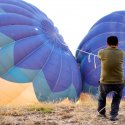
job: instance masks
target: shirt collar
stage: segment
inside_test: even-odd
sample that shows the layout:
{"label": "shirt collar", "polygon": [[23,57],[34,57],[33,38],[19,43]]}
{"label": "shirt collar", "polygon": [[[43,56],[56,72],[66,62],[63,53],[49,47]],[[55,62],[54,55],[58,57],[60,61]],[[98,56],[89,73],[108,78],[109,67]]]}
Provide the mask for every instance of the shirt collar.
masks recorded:
{"label": "shirt collar", "polygon": [[107,49],[118,49],[118,47],[112,47],[108,46]]}

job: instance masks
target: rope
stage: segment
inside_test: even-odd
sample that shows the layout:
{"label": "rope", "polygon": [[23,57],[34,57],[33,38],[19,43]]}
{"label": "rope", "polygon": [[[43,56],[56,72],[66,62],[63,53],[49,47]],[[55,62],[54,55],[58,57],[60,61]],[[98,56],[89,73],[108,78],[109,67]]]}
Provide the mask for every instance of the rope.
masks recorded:
{"label": "rope", "polygon": [[78,49],[77,48],[78,51],[88,54],[88,61],[90,64],[91,60],[91,56],[94,56],[94,67],[96,70],[97,65],[96,67],[96,57],[98,57],[98,55],[85,51]]}

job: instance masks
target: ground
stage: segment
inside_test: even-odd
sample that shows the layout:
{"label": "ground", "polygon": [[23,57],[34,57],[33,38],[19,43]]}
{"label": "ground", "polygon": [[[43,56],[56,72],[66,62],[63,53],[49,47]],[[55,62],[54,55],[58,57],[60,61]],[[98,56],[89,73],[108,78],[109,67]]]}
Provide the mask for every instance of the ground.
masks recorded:
{"label": "ground", "polygon": [[[110,121],[108,118],[106,119],[97,117],[97,100],[93,97],[89,95],[85,95],[83,94],[78,102],[74,103],[73,102],[69,102],[67,99],[60,103],[47,103],[35,104],[24,106],[1,106],[0,109],[0,125],[125,125],[125,102],[124,99],[121,103],[120,107],[119,116],[118,115],[119,120],[114,122]],[[107,108],[106,106],[107,113],[107,117],[110,117],[109,116],[110,106],[111,100],[109,99],[107,99]]]}

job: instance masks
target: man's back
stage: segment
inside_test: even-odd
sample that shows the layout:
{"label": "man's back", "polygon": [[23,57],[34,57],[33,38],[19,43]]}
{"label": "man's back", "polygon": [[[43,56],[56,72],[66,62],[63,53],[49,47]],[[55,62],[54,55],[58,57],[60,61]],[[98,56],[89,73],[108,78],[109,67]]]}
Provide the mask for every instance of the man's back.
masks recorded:
{"label": "man's back", "polygon": [[124,77],[123,68],[123,64],[124,52],[121,50],[117,48],[108,47],[108,48],[100,50],[98,54],[98,56],[101,61],[101,72],[100,83],[106,83],[104,84],[112,83],[114,84],[117,83],[115,84],[120,83],[124,83]]}

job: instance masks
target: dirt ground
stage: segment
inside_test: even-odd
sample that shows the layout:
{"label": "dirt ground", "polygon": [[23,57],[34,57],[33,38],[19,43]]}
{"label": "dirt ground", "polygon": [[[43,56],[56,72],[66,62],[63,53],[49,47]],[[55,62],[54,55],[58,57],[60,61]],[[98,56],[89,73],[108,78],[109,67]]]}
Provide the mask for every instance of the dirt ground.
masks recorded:
{"label": "dirt ground", "polygon": [[60,103],[55,103],[57,104],[52,103],[48,103],[36,104],[25,106],[1,106],[0,109],[0,125],[125,125],[125,101],[122,101],[120,106],[119,117],[118,115],[118,120],[114,122],[109,120],[108,118],[109,118],[110,105],[111,101],[112,100],[108,99],[107,104],[106,111],[107,109],[107,117],[106,119],[102,118],[99,118],[96,110],[97,108],[97,100],[94,98],[88,95],[82,95],[79,101],[75,103],[69,102],[67,99]]}

